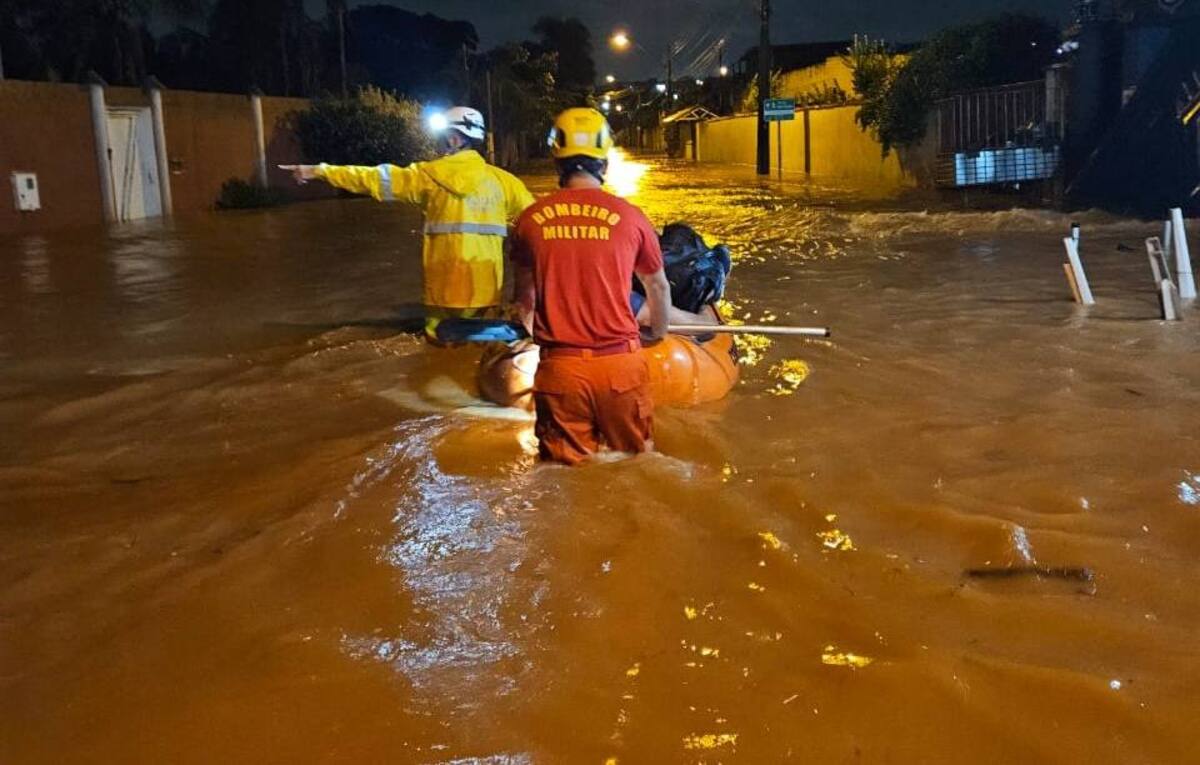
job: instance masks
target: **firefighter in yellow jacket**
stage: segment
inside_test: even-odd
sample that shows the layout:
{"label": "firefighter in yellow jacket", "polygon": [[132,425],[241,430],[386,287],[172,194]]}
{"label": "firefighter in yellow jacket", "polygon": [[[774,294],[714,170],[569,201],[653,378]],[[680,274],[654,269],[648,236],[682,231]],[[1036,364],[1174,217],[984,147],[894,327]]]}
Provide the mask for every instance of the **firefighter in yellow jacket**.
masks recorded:
{"label": "firefighter in yellow jacket", "polygon": [[434,161],[413,163],[405,167],[385,164],[377,166],[283,165],[300,183],[319,178],[334,186],[358,194],[369,195],[380,201],[400,201],[421,205],[425,214],[423,252],[426,333],[435,339],[437,322],[446,317],[478,315],[502,303],[503,267],[503,243],[510,222],[535,200],[522,182],[514,176],[485,162],[480,153],[486,138],[483,116],[476,109],[455,107],[430,119],[442,156]]}

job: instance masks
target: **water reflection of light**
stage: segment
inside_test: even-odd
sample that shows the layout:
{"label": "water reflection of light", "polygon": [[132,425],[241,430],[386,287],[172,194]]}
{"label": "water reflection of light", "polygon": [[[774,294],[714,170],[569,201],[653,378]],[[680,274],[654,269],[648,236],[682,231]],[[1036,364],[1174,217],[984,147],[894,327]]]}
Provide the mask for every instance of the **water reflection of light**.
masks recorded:
{"label": "water reflection of light", "polygon": [[629,197],[637,194],[643,177],[648,169],[648,165],[644,163],[630,160],[622,149],[615,147],[609,151],[606,182],[612,192],[621,197]]}
{"label": "water reflection of light", "polygon": [[363,481],[354,481],[352,500],[373,489],[390,484],[400,487],[394,519],[397,535],[380,550],[380,559],[395,568],[414,607],[414,619],[398,628],[369,634],[345,633],[340,640],[343,651],[355,658],[379,662],[405,675],[417,690],[435,689],[438,696],[467,705],[484,682],[489,686],[484,693],[494,696],[513,692],[516,680],[495,669],[501,661],[520,655],[523,637],[537,626],[523,620],[515,621],[515,614],[535,612],[540,590],[525,586],[512,575],[526,560],[524,518],[544,495],[527,474],[485,482],[443,471],[436,456],[437,446],[455,425],[452,419],[434,416],[398,425],[394,440]]}
{"label": "water reflection of light", "polygon": [[45,294],[52,291],[49,253],[46,239],[40,236],[32,236],[19,243],[22,251],[22,266],[21,273],[27,290],[32,294]]}
{"label": "water reflection of light", "polygon": [[1185,470],[1186,479],[1178,484],[1178,495],[1181,502],[1190,505],[1200,505],[1200,476],[1194,474]]}

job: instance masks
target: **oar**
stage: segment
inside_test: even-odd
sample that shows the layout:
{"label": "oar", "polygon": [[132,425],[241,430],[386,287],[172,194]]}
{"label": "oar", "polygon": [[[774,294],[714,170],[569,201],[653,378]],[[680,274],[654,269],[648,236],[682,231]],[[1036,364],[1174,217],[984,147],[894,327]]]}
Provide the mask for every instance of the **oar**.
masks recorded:
{"label": "oar", "polygon": [[747,334],[830,337],[832,332],[826,327],[804,327],[777,325],[671,325],[667,328],[669,333],[690,335],[719,334]]}

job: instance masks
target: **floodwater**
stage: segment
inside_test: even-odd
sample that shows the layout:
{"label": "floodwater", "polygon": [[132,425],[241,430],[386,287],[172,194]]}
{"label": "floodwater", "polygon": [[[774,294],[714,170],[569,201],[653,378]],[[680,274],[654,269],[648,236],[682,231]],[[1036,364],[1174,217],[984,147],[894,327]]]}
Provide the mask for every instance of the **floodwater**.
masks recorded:
{"label": "floodwater", "polygon": [[867,199],[830,187],[657,162],[623,168],[621,184],[658,224],[683,219],[736,251],[730,312],[749,321],[832,326],[831,342],[785,339],[750,346],[741,384],[723,403],[658,414],[659,454],[575,469],[535,464],[530,422],[479,407],[469,392],[471,352],[431,350],[405,332],[420,293],[416,213],[367,201],[334,201],[120,228],[3,239],[0,256],[0,763],[598,763],[720,762],[937,763],[1175,763],[1199,761],[1200,635],[1200,316],[1170,326],[1159,321],[1142,242],[1158,225],[1084,213],[1083,251],[1098,304],[1085,310],[1070,303],[1061,265],[1069,218],[1041,211],[960,212],[913,199]]}

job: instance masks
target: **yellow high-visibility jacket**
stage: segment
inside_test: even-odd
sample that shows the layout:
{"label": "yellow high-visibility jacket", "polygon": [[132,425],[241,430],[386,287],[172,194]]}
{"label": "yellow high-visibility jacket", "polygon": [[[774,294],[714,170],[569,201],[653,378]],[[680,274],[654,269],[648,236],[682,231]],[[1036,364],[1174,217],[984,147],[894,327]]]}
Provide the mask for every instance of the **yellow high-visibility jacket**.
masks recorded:
{"label": "yellow high-visibility jacket", "polygon": [[423,251],[425,305],[454,308],[475,308],[500,304],[504,266],[503,243],[510,222],[535,200],[522,182],[508,172],[487,164],[477,151],[466,150],[428,162],[417,162],[405,167],[386,164],[375,167],[318,165],[316,175],[334,186],[383,201],[403,201],[421,205],[425,215]]}

